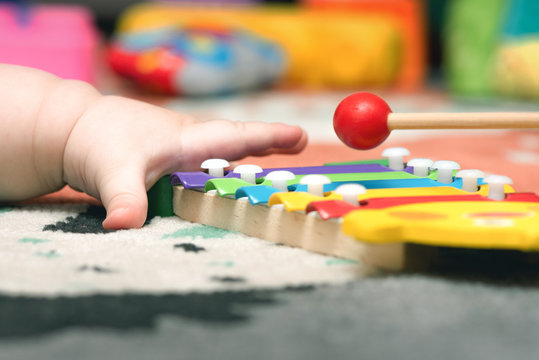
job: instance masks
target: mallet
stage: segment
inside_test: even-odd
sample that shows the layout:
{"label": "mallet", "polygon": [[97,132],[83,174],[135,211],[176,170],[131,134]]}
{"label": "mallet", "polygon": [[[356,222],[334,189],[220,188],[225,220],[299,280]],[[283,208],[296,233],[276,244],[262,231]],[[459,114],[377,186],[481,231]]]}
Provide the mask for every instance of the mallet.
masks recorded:
{"label": "mallet", "polygon": [[491,112],[461,113],[393,113],[387,103],[379,97],[371,93],[365,92],[359,92],[346,97],[338,106],[334,115],[333,125],[338,136],[344,143],[353,148],[365,150],[376,147],[384,141],[393,129],[508,129],[539,128],[539,112]]}

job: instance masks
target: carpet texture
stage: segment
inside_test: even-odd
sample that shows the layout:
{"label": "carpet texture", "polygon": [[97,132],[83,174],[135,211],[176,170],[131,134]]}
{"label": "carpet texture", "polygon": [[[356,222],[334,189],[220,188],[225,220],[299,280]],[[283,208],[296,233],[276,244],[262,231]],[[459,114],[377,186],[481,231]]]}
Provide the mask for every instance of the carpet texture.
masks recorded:
{"label": "carpet texture", "polygon": [[310,253],[230,232],[187,222],[175,217],[150,219],[143,229],[105,232],[100,225],[105,212],[100,206],[79,204],[40,204],[4,207],[0,211],[0,339],[1,359],[90,359],[103,358],[126,359],[328,359],[377,359],[381,358],[424,359],[530,358],[539,350],[535,335],[539,330],[539,268],[520,272],[502,268],[419,274],[374,273],[358,263]]}

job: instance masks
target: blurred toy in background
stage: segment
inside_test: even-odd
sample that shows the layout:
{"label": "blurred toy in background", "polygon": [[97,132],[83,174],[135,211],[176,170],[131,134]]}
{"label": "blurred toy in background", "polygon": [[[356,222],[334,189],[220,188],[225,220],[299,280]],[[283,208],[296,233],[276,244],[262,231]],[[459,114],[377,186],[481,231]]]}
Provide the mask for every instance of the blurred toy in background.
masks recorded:
{"label": "blurred toy in background", "polygon": [[539,99],[539,3],[535,0],[512,0],[507,5],[509,9],[504,28],[504,37],[501,45],[497,50],[494,72],[494,85],[497,92],[504,94]]}
{"label": "blurred toy in background", "polygon": [[488,95],[497,94],[532,99],[539,99],[539,20],[539,3],[535,0],[455,0],[449,3],[445,43],[445,61],[448,84],[455,93],[467,95]]}
{"label": "blurred toy in background", "polygon": [[[358,61],[363,62],[362,57],[369,57],[366,53],[349,53],[347,47],[356,48],[367,45],[361,51],[373,51],[371,61],[364,67],[360,76],[352,76],[348,74],[347,83],[335,85],[348,87],[383,86],[390,86],[398,90],[408,91],[417,89],[424,85],[424,81],[427,70],[427,51],[426,40],[427,34],[424,3],[423,0],[299,0],[308,12],[321,14],[321,18],[328,18],[332,21],[321,20],[320,24],[327,28],[334,27],[334,33],[325,41],[333,46],[335,52],[328,56],[344,59],[349,69],[355,69]],[[367,72],[379,69],[388,64],[393,63],[394,69],[393,77],[385,82],[369,82]],[[390,26],[397,34],[392,43],[376,25],[369,23],[375,21],[384,22]],[[345,21],[345,16],[351,23],[346,31],[339,31],[339,22]],[[318,46],[323,50],[327,44],[319,42]],[[365,27],[359,27],[360,23]]]}
{"label": "blurred toy in background", "polygon": [[[422,85],[425,73],[425,52],[422,2],[417,0],[361,0],[355,1],[333,0],[303,1],[297,6],[265,6],[258,4],[214,4],[210,6],[206,3],[148,3],[138,4],[126,10],[120,18],[117,28],[117,40],[112,47],[116,49],[132,50],[133,36],[156,36],[168,45],[144,47],[145,57],[165,57],[171,59],[169,55],[183,53],[187,48],[197,61],[192,64],[194,75],[189,75],[187,67],[179,71],[185,79],[165,86],[166,91],[190,92],[201,94],[217,89],[227,91],[234,89],[234,81],[239,80],[249,83],[256,79],[265,85],[282,71],[281,84],[314,88],[353,88],[394,87],[400,89],[414,89]],[[124,66],[133,69],[133,65],[121,65],[122,61],[128,62],[127,57],[110,60],[116,70],[125,74]],[[240,48],[245,58],[237,71],[233,70],[235,58],[232,54]],[[142,82],[147,81],[150,72],[158,72],[154,66],[151,71],[128,75]],[[186,65],[177,59],[169,62],[178,68]],[[214,44],[200,47],[200,36],[205,38],[202,42]],[[229,29],[227,33],[216,33],[214,29]],[[227,87],[223,78],[233,78]],[[171,35],[170,29],[175,29],[177,35]],[[220,71],[230,71],[229,76]]]}
{"label": "blurred toy in background", "polygon": [[285,67],[284,54],[278,46],[246,31],[208,26],[195,27],[167,26],[158,28],[118,34],[110,46],[108,53],[109,63],[115,71],[149,89],[176,95],[215,95],[268,86],[281,76]]}
{"label": "blurred toy in background", "polygon": [[63,5],[31,5],[23,1],[0,2],[0,62],[32,67],[44,70],[63,78],[81,80],[93,83],[96,77],[96,52],[98,41],[97,32],[93,24],[93,17],[90,11],[83,7]]}

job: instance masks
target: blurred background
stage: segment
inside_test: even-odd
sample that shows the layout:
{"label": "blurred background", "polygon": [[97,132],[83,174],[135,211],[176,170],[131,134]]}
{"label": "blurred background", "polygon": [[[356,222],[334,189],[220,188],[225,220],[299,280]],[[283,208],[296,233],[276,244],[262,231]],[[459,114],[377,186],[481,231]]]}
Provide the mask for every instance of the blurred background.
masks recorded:
{"label": "blurred background", "polygon": [[[53,1],[0,1],[0,61],[41,68],[66,78],[76,78],[93,83],[102,91],[141,99],[205,119],[224,118],[241,121],[256,120],[285,122],[303,126],[310,135],[311,143],[305,153],[296,158],[247,159],[265,166],[311,162],[316,163],[379,156],[380,150],[363,152],[347,149],[339,143],[332,129],[333,110],[346,95],[361,90],[373,91],[383,96],[395,112],[418,112],[539,110],[539,2],[532,0],[315,0],[277,1],[243,0],[154,1],[57,0]],[[539,176],[539,139],[537,131],[417,131],[394,131],[386,145],[407,146],[420,157],[449,158],[469,167],[486,167],[487,172],[499,172],[510,168],[518,182],[528,189],[538,189],[535,179]]]}
{"label": "blurred background", "polygon": [[[414,89],[437,82],[456,93],[471,95],[499,94],[537,100],[539,96],[538,64],[539,4],[532,0],[429,0],[283,0],[279,1],[243,0],[156,1],[146,2],[127,0],[113,1],[97,0],[4,1],[2,16],[4,24],[0,31],[12,38],[10,42],[23,42],[30,28],[37,33],[49,27],[71,22],[72,28],[65,24],[64,29],[81,32],[85,26],[73,24],[81,15],[73,6],[83,7],[90,18],[87,27],[95,27],[103,41],[116,40],[115,47],[141,55],[160,47],[168,49],[169,55],[182,58],[188,62],[197,56],[207,62],[213,61],[211,72],[233,70],[234,63],[256,67],[257,76],[251,75],[253,84],[234,85],[234,79],[228,79],[229,85],[218,84],[194,91],[188,88],[194,84],[175,84],[168,92],[183,94],[210,95],[266,85],[269,79],[310,88],[341,89],[373,88]],[[244,39],[236,39],[243,48],[250,46],[255,55],[234,48],[234,33],[241,31],[252,42],[267,42],[265,49],[256,49]],[[14,44],[1,44],[0,61],[10,62],[14,56]],[[112,67],[123,76],[128,76],[124,57],[112,60]],[[225,49],[228,68],[223,63],[223,56],[210,59],[209,53],[219,53],[219,44],[234,49]],[[9,17],[13,17],[25,34],[7,25]],[[244,58],[260,56],[259,62],[274,63],[265,67]],[[49,39],[50,50],[41,43],[40,53],[53,50],[55,40]],[[228,42],[223,45],[223,37],[216,39],[218,31],[229,34]],[[138,83],[153,82],[149,79],[131,74]],[[32,61],[39,65],[39,56],[35,55]],[[67,10],[61,14],[52,12],[59,9]],[[167,86],[152,84],[156,88]],[[190,41],[196,45],[185,46]]]}

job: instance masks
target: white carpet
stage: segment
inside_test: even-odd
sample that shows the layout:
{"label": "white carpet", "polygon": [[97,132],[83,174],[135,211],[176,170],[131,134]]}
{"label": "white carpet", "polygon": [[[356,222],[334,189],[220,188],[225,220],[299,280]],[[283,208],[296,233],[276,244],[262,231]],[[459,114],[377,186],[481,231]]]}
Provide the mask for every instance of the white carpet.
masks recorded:
{"label": "white carpet", "polygon": [[361,277],[364,273],[362,264],[324,256],[297,249],[279,245],[240,234],[187,222],[176,217],[162,218],[156,217],[140,230],[126,230],[103,233],[99,226],[103,214],[101,209],[84,205],[37,205],[18,207],[3,207],[0,213],[0,292],[6,294],[50,296],[59,295],[76,295],[98,293],[174,293],[281,288],[289,286],[342,283]]}

